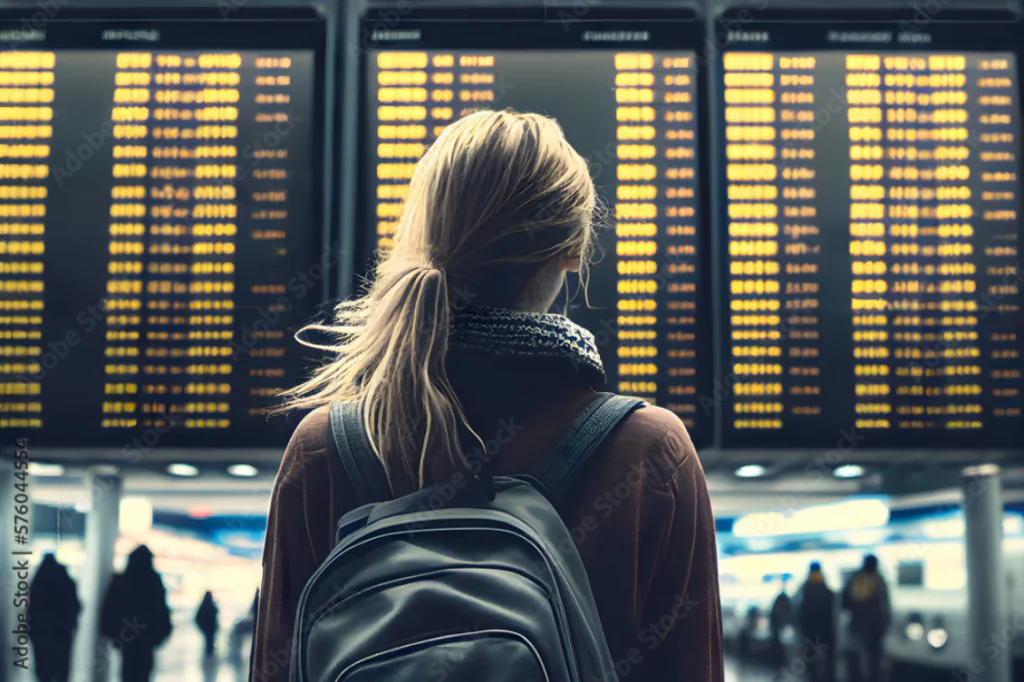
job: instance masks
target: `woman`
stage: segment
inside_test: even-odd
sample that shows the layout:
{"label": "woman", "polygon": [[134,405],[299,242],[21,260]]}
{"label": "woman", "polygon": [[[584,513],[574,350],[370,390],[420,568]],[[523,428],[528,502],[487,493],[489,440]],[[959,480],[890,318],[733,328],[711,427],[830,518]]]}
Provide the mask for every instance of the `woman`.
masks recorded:
{"label": "woman", "polygon": [[[287,680],[296,607],[304,584],[332,549],[336,520],[350,508],[338,491],[340,465],[328,447],[328,406],[332,400],[365,400],[371,416],[367,428],[397,496],[450,478],[466,466],[465,452],[500,443],[499,473],[525,472],[551,449],[605,378],[591,335],[561,316],[545,314],[566,284],[567,271],[585,271],[594,243],[595,189],[585,160],[570,147],[556,122],[543,116],[505,112],[479,112],[448,126],[415,168],[392,253],[379,263],[366,297],[338,306],[336,327],[319,329],[339,336],[333,360],[290,394],[288,407],[315,408],[298,426],[284,456],[271,501],[251,679],[261,682]],[[559,505],[576,536],[619,675],[634,680],[718,681],[724,678],[713,515],[702,469],[684,425],[673,413],[649,405],[626,418],[597,452],[587,482]]]}

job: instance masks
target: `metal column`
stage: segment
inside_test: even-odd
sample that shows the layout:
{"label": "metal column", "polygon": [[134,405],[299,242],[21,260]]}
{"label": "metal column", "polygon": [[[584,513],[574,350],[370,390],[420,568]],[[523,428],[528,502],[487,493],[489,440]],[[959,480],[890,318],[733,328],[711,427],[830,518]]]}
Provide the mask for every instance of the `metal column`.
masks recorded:
{"label": "metal column", "polygon": [[115,543],[118,536],[120,499],[122,484],[120,475],[107,468],[90,470],[87,489],[90,505],[86,520],[85,539],[86,564],[78,585],[78,593],[82,608],[78,624],[72,662],[72,681],[77,682],[107,682],[109,675],[107,644],[99,637],[101,603],[113,573],[113,562]]}
{"label": "metal column", "polygon": [[1004,567],[1003,546],[1003,506],[1000,482],[1000,468],[992,463],[964,468],[963,477],[965,532],[965,552],[967,572],[968,612],[968,674],[971,682],[1011,682],[1011,654],[1009,644],[1003,640],[1004,631],[1010,626],[1007,599],[1007,580]]}

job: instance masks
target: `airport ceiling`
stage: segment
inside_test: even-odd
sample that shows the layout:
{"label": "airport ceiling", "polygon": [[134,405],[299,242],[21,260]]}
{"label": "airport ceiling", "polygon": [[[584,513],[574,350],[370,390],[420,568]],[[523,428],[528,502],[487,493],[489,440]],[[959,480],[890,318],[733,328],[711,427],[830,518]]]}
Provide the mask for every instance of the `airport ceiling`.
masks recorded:
{"label": "airport ceiling", "polygon": [[[743,467],[755,467],[763,471],[752,478],[762,481],[788,481],[810,479],[820,482],[815,488],[836,482],[832,474],[837,468],[851,466],[863,469],[866,475],[854,477],[857,485],[901,493],[922,492],[955,485],[964,467],[984,463],[994,463],[1002,466],[1007,485],[1017,485],[1024,472],[1024,459],[1019,451],[965,450],[876,450],[857,447],[857,433],[843,433],[838,436],[834,447],[826,450],[768,449],[731,450],[708,448],[698,450],[702,465],[709,476],[722,476],[726,480],[746,484],[754,481],[735,481],[734,472]],[[274,477],[280,462],[283,449],[199,449],[155,448],[144,452],[134,451],[129,455],[118,451],[99,452],[74,449],[43,449],[32,452],[32,460],[39,462],[59,462],[69,471],[85,471],[94,465],[109,466],[131,473],[132,478],[168,478],[164,472],[170,464],[185,463],[198,468],[201,480],[238,480],[227,474],[229,467],[239,464],[250,465],[261,476]],[[171,478],[178,485],[196,486],[197,480]]]}

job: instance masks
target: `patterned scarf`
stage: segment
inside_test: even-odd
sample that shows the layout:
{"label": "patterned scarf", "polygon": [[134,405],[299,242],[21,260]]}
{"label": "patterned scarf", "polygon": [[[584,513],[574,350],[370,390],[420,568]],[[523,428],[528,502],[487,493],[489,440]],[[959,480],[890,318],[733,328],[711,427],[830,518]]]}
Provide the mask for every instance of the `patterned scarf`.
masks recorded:
{"label": "patterned scarf", "polygon": [[460,306],[453,310],[452,325],[449,337],[449,346],[475,350],[505,357],[545,357],[566,359],[576,367],[582,367],[596,372],[602,384],[605,379],[604,370],[593,334],[562,315],[542,313],[531,313],[507,309],[476,306]]}

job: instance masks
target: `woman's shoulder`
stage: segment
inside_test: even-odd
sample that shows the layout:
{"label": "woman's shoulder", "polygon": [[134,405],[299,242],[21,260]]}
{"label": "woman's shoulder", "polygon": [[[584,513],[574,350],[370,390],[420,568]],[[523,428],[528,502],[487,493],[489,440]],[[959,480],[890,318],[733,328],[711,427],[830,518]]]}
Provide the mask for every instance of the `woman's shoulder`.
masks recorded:
{"label": "woman's shoulder", "polygon": [[700,461],[685,424],[673,411],[647,403],[643,408],[636,410],[627,417],[614,435],[612,446],[614,450],[633,460],[638,460],[645,467],[657,474],[655,478],[666,483],[684,477],[692,477],[703,474]]}
{"label": "woman's shoulder", "polygon": [[284,481],[304,470],[310,463],[326,458],[328,453],[329,406],[325,405],[317,408],[306,414],[296,427],[286,448],[281,464],[278,476],[279,481]]}
{"label": "woman's shoulder", "polygon": [[326,448],[329,422],[330,405],[323,405],[306,414],[296,427],[289,446],[296,445],[306,449]]}

